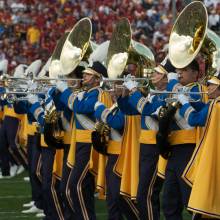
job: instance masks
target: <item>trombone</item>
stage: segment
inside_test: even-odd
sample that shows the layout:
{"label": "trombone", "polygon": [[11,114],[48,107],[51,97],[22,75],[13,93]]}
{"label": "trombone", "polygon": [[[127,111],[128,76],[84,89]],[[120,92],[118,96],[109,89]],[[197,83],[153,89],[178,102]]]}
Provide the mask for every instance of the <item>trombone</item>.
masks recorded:
{"label": "trombone", "polygon": [[[202,92],[204,91],[196,92],[186,91],[182,90],[174,92],[172,91],[165,91],[155,90],[151,90],[150,89],[149,94],[156,95],[177,95],[182,94],[186,95],[190,97],[192,95],[199,95],[200,97],[197,99],[189,98],[189,102],[198,102],[200,101],[202,97],[200,95],[208,95],[208,92]],[[170,104],[175,103],[179,102],[178,101],[178,98],[175,96],[171,97],[168,97],[164,99],[166,103]]]}

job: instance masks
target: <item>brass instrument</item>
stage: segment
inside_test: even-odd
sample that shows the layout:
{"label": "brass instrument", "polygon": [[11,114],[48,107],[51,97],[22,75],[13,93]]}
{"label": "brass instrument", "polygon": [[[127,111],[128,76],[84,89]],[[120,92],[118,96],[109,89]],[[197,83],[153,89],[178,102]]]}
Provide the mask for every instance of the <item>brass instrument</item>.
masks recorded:
{"label": "brass instrument", "polygon": [[79,64],[86,54],[88,48],[89,48],[90,44],[90,40],[92,32],[92,26],[91,22],[89,18],[84,18],[82,19],[76,23],[66,38],[66,39],[62,47],[62,50],[60,54],[60,59],[62,70],[61,75],[67,75],[71,73]]}
{"label": "brass instrument", "polygon": [[[149,93],[153,95],[173,95],[170,97],[165,98],[166,103],[175,105],[174,103],[178,102],[178,100],[176,96],[175,95],[183,94],[187,96],[196,95],[208,95],[208,92],[204,92],[200,91],[201,92],[195,92],[180,90],[175,92],[171,91],[164,91],[154,90],[150,90]],[[201,98],[196,100],[194,99],[189,98],[189,102],[196,102],[201,101]]]}
{"label": "brass instrument", "polygon": [[123,18],[117,22],[116,26],[113,31],[109,46],[106,65],[108,70],[108,75],[110,79],[114,79],[120,77],[123,73],[127,65],[131,64],[135,64],[137,66],[137,70],[136,77],[146,77],[147,70],[153,68],[155,64],[154,63],[154,58],[153,54],[150,49],[143,45],[135,41],[131,40],[131,29],[130,24],[127,18]]}
{"label": "brass instrument", "polygon": [[108,75],[109,79],[103,79],[104,85],[109,90],[113,90],[119,88],[123,88],[123,86],[117,84],[121,81],[122,82],[126,80],[121,77],[129,64],[135,64],[137,68],[135,75],[138,78],[132,77],[139,82],[138,88],[145,94],[147,89],[149,85],[149,74],[151,73],[151,69],[155,66],[153,53],[151,52],[149,48],[131,39],[131,29],[130,24],[127,18],[123,18],[118,21],[113,31],[111,39],[109,45],[106,63]]}
{"label": "brass instrument", "polygon": [[[93,145],[93,148],[98,152],[104,155],[108,155],[107,151],[108,143],[110,139],[111,129],[108,125],[108,124],[101,121],[97,121],[95,125],[95,131],[93,131],[91,136]],[[116,102],[115,104],[109,109],[111,113],[112,112],[116,111],[118,107]]]}
{"label": "brass instrument", "polygon": [[137,87],[139,89],[143,89],[147,90],[149,87],[149,82],[148,78],[137,78],[133,76],[129,76],[131,77],[118,78],[114,79],[110,79],[106,78],[102,79],[103,85],[104,83],[104,88],[102,88],[106,91],[114,91],[118,89],[125,89],[125,87],[120,83],[122,83],[128,80],[133,80],[139,83]]}
{"label": "brass instrument", "polygon": [[212,76],[217,71],[212,67],[213,59],[213,54],[217,49],[216,39],[211,32],[207,30],[208,21],[208,17],[207,10],[204,4],[200,1],[194,1],[188,5],[187,5],[177,18],[175,23],[172,29],[169,41],[169,58],[173,66],[180,69],[185,67],[193,61],[200,52],[205,61],[206,65],[206,76]]}

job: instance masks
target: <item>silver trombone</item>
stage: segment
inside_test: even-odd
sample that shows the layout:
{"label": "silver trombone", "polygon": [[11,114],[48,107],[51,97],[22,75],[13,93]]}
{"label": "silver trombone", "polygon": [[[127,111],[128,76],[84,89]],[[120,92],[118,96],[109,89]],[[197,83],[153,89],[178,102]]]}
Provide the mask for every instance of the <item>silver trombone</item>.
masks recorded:
{"label": "silver trombone", "polygon": [[152,94],[161,95],[159,94],[163,95],[161,94],[173,95],[178,94],[176,95],[180,94],[191,95],[195,95],[208,94],[208,92],[204,92],[200,91],[202,92],[197,92],[183,91],[179,91],[175,92],[171,91],[166,91],[154,90],[150,90],[149,93]]}
{"label": "silver trombone", "polygon": [[[188,96],[195,95],[208,95],[208,92],[202,92],[204,91],[199,92],[195,92],[187,91],[182,90],[174,92],[175,91],[163,91],[155,90],[151,90],[150,89],[149,94],[156,95],[176,95],[183,94]],[[178,98],[176,97],[168,97],[164,99],[166,103],[173,103],[178,102]],[[200,101],[202,97],[201,97],[197,99],[189,98],[189,102],[198,102]]]}

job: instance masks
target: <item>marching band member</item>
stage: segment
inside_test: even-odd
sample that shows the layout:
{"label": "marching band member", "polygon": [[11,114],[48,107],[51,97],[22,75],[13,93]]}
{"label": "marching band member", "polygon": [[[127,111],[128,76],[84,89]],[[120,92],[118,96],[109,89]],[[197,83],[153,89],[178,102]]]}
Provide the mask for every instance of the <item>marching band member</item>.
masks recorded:
{"label": "marching band member", "polygon": [[[176,219],[182,219],[182,213],[183,207],[187,207],[188,202],[190,194],[190,188],[183,180],[181,176],[185,168],[191,157],[195,147],[196,141],[196,130],[195,126],[190,126],[186,120],[186,117],[182,118],[178,109],[175,115],[175,119],[172,123],[171,127],[172,131],[169,135],[170,152],[170,156],[168,159],[168,163],[166,169],[164,186],[163,199],[163,207],[165,218],[169,220]],[[182,69],[177,69],[177,73],[179,74],[179,82],[176,74],[172,73],[168,74],[168,78],[169,82],[167,86],[168,91],[177,91],[184,88],[191,92],[200,92],[200,85],[196,83],[198,76],[199,71],[199,67],[198,63],[194,59],[189,65]],[[198,100],[190,104],[198,111],[203,108],[205,104],[201,100],[201,95],[197,94],[190,94],[191,99]]]}
{"label": "marching band member", "polygon": [[76,144],[75,161],[74,168],[72,169],[70,178],[71,178],[73,194],[72,200],[76,215],[76,219],[96,219],[94,207],[94,197],[95,185],[94,178],[93,174],[89,170],[89,164],[91,148],[91,133],[94,129],[95,121],[94,110],[94,106],[98,99],[101,91],[99,87],[102,75],[107,76],[106,68],[99,62],[95,61],[92,66],[85,69],[83,73],[83,86],[87,87],[87,91],[73,94],[69,88],[68,90],[67,84],[63,82],[57,82],[57,89],[62,92],[61,97],[61,101],[73,111],[76,122]]}
{"label": "marching band member", "polygon": [[205,126],[203,134],[200,140],[195,149],[190,161],[187,166],[183,174],[184,179],[192,188],[190,196],[188,206],[188,210],[198,214],[196,214],[193,219],[202,219],[215,218],[220,216],[219,196],[219,192],[215,186],[217,186],[219,181],[218,148],[218,127],[216,117],[218,117],[219,101],[220,91],[219,87],[220,85],[220,81],[217,77],[213,77],[208,80],[208,95],[211,101],[205,105],[200,111],[196,111],[192,106],[189,101],[188,97],[182,94],[178,95],[178,99],[182,105],[180,109],[180,115],[186,119],[191,127],[197,125],[201,126]]}
{"label": "marching band member", "polygon": [[[70,149],[70,146],[72,142],[71,138],[72,136],[72,132],[73,134],[75,129],[74,122],[74,118],[71,110],[65,106],[61,103],[60,102],[60,92],[54,87],[50,90],[50,94],[54,101],[56,106],[57,106],[56,111],[60,113],[60,117],[62,126],[61,126],[64,134],[63,135],[63,141],[60,143],[53,143],[54,141],[49,144],[50,143],[47,144],[57,148],[57,152],[59,149],[63,149],[62,174],[60,173],[62,172],[56,172],[56,176],[60,181],[60,187],[59,187],[62,198],[63,207],[64,219],[70,219],[74,218],[74,208],[73,210],[71,199],[69,195],[73,192],[72,191],[71,183],[68,181],[71,170],[73,168],[70,163],[69,158],[73,153]],[[85,68],[84,67],[79,65],[74,69],[73,73],[68,74],[68,78],[74,78],[81,79],[82,77],[82,72]],[[80,80],[76,84],[76,90],[80,89],[81,85],[81,84]],[[46,130],[44,132],[44,137],[49,134],[45,134]],[[55,165],[58,166],[58,160]],[[51,126],[47,129],[51,130]],[[47,133],[51,133],[50,131]],[[47,142],[49,142],[48,139]]]}
{"label": "marching band member", "polygon": [[34,95],[30,96],[29,97],[29,101],[31,104],[30,111],[33,115],[41,127],[41,146],[42,176],[42,187],[44,206],[44,214],[46,215],[46,219],[60,219],[58,220],[63,219],[62,204],[59,192],[56,189],[53,176],[53,172],[54,160],[56,153],[56,149],[52,146],[48,146],[45,142],[43,135],[43,131],[45,123],[45,111],[48,111],[54,103],[50,93],[51,91],[49,90],[46,97],[45,102],[45,110],[44,110],[39,101],[38,97]]}
{"label": "marching band member", "polygon": [[[160,206],[159,195],[161,188],[162,182],[157,175],[159,155],[159,150],[156,145],[156,134],[158,127],[157,115],[154,115],[162,105],[164,105],[163,101],[165,97],[163,95],[159,96],[144,97],[137,89],[134,82],[125,82],[124,85],[132,92],[129,98],[129,102],[133,108],[135,108],[141,115],[141,123],[140,146],[139,171],[139,180],[137,196],[137,201],[140,219],[160,219]],[[153,85],[159,90],[165,90],[167,83],[167,79],[166,74],[173,71],[173,67],[167,61],[166,64],[161,64],[155,68],[155,72],[153,73],[152,80]]]}
{"label": "marching band member", "polygon": [[[27,138],[27,152],[28,168],[31,187],[32,201],[23,205],[23,207],[28,208],[27,210],[23,210],[22,213],[36,213],[41,216],[43,212],[44,204],[43,205],[42,190],[41,175],[40,171],[41,157],[41,152],[39,144],[39,139],[38,126],[36,121],[30,111],[30,104],[28,101],[24,100],[25,101],[16,101],[15,104],[17,106],[21,109],[22,113],[25,114],[26,120],[26,129],[24,129],[24,132],[26,132]],[[26,71],[27,75],[32,73],[35,78],[38,74],[42,63],[41,60],[36,60],[30,64],[25,71]],[[25,66],[21,65],[21,69]]]}
{"label": "marching band member", "polygon": [[[108,144],[106,150],[105,154],[107,154],[107,164],[105,170],[107,192],[106,196],[108,209],[108,219],[123,219],[122,215],[129,219],[139,219],[138,214],[134,209],[134,205],[131,205],[132,201],[129,201],[130,204],[128,204],[128,200],[124,196],[120,195],[120,189],[121,179],[115,171],[115,166],[121,152],[122,144],[122,138],[123,134],[126,129],[126,117],[118,107],[116,103],[110,108],[106,108],[104,104],[97,102],[95,106],[95,110],[96,118],[111,127],[110,134],[110,139]],[[93,143],[94,148],[95,147],[96,143]],[[103,144],[102,147],[103,149]]]}
{"label": "marching band member", "polygon": [[[23,150],[21,146],[19,145],[19,141],[18,139],[23,119],[23,115],[19,113],[21,112],[19,108],[14,108],[13,104],[9,103],[6,99],[2,102],[4,106],[4,117],[1,128],[0,129],[0,139],[1,153],[0,155],[2,163],[2,176],[5,177],[10,177],[10,162],[15,165],[11,166],[11,171],[12,169],[14,170],[13,175],[18,174],[24,171],[24,168],[27,168],[27,161],[26,154]],[[2,87],[2,92],[5,93],[6,89]],[[20,76],[23,77],[23,72],[19,72]],[[16,75],[16,70],[15,73]]]}
{"label": "marching band member", "polygon": [[[106,184],[106,196],[108,211],[108,220],[118,220],[122,219],[123,208],[121,207],[120,198],[120,179],[114,172],[114,167],[119,155],[121,150],[122,136],[124,130],[125,120],[124,115],[115,104],[109,110],[104,104],[100,102],[96,102],[95,107],[95,115],[98,120],[103,122],[107,124],[110,128],[110,138],[109,142],[104,144],[107,144],[107,148],[102,150],[104,155],[107,155],[107,163],[105,168]],[[102,149],[104,148],[103,143],[100,143]],[[93,142],[93,146],[95,149],[95,145]]]}

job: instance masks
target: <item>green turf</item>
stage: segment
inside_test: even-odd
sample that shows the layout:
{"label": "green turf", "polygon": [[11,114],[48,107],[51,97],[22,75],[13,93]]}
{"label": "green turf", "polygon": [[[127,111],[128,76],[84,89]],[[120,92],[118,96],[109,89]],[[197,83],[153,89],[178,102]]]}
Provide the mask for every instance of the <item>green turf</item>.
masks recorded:
{"label": "green turf", "polygon": [[[31,198],[30,193],[30,188],[29,183],[24,182],[23,177],[27,174],[23,174],[19,176],[12,179],[0,179],[0,220],[31,220],[40,219],[35,217],[34,215],[27,214],[23,214],[21,213],[22,209],[22,204],[25,203],[29,202]],[[96,202],[96,206],[97,220],[106,220],[107,218],[106,207],[106,202],[97,200]],[[184,219],[185,220],[189,220],[191,219],[189,215],[185,212]],[[161,216],[161,220],[164,218],[162,217]]]}

